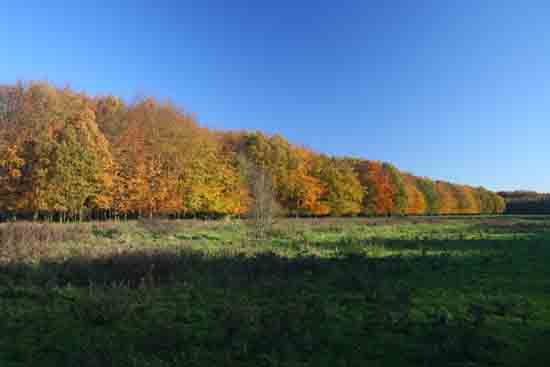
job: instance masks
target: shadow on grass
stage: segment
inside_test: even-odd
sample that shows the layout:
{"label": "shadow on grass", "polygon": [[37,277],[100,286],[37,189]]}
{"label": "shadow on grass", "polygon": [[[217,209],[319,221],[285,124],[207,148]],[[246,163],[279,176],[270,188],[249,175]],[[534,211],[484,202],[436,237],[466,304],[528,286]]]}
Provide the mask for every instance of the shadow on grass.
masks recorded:
{"label": "shadow on grass", "polygon": [[[460,365],[518,365],[518,352],[529,358],[548,358],[542,345],[529,343],[550,336],[544,327],[532,325],[533,308],[526,298],[509,298],[498,296],[483,298],[462,292],[478,275],[489,256],[468,256],[428,255],[369,257],[352,253],[335,258],[303,256],[288,259],[269,251],[252,256],[228,252],[210,256],[188,250],[174,252],[160,250],[122,253],[98,258],[77,257],[61,261],[43,261],[37,264],[11,263],[0,267],[2,317],[0,324],[7,332],[0,339],[0,363],[4,355],[23,364],[32,362],[45,366],[123,366],[232,365],[255,366],[341,365],[350,366],[374,363],[381,365],[455,366]],[[489,281],[485,288],[494,294],[502,292],[521,295],[526,290],[514,286],[498,289],[499,283]],[[416,245],[409,241],[392,241],[394,248],[405,249]],[[446,241],[445,249],[466,245]],[[429,299],[437,293],[442,299]],[[437,244],[423,244],[437,249]],[[77,291],[66,290],[69,284]],[[482,245],[473,241],[472,248]],[[9,312],[10,302],[16,304]],[[520,241],[515,246],[526,245]]]}
{"label": "shadow on grass", "polygon": [[304,280],[312,282],[324,280],[333,277],[335,272],[345,276],[351,276],[350,269],[361,274],[375,275],[391,271],[392,277],[397,277],[410,271],[415,259],[403,259],[399,257],[373,258],[356,255],[328,259],[311,256],[291,258],[282,257],[272,252],[265,252],[250,256],[242,254],[220,254],[212,256],[189,250],[176,251],[139,251],[113,255],[97,258],[75,257],[62,261],[42,261],[37,264],[12,263],[1,266],[1,273],[13,282],[41,286],[63,286],[70,284],[77,286],[85,286],[91,283],[102,284],[118,283],[134,288],[139,287],[144,281],[159,286],[176,282],[207,282],[210,286],[240,289],[245,286],[254,286],[273,283],[287,285]]}
{"label": "shadow on grass", "polygon": [[[472,238],[459,233],[452,234],[447,238],[426,238],[422,237],[409,239],[385,237],[375,237],[363,239],[358,239],[344,236],[332,239],[312,240],[307,242],[307,246],[321,250],[339,250],[345,253],[350,252],[378,253],[381,255],[404,254],[413,258],[423,254],[426,260],[430,255],[447,254],[463,258],[472,257],[479,258],[486,263],[488,257],[508,257],[518,255],[524,256],[526,251],[530,252],[532,255],[539,254],[546,256],[550,253],[547,249],[547,240],[550,236],[543,233],[533,233],[529,232],[508,238]],[[279,241],[280,246],[299,248],[301,245],[290,239],[284,240]]]}
{"label": "shadow on grass", "polygon": [[550,217],[543,217],[545,218],[530,219],[528,221],[496,221],[485,223],[480,223],[472,226],[473,231],[508,234],[516,233],[514,234],[523,234],[527,233],[538,234],[544,233],[545,234],[550,234]]}
{"label": "shadow on grass", "polygon": [[[482,267],[486,271],[509,270],[514,267],[525,267],[534,262],[540,262],[549,257],[550,253],[547,245],[538,239],[492,240],[383,239],[351,240],[344,237],[333,241],[311,242],[304,246],[292,241],[280,241],[276,244],[281,249],[286,247],[295,249],[299,244],[307,254],[312,248],[327,249],[340,249],[339,254],[334,257],[301,256],[285,257],[270,251],[253,254],[239,253],[229,250],[210,255],[188,249],[164,250],[129,250],[125,252],[94,257],[78,256],[57,260],[44,260],[31,264],[20,261],[0,264],[0,276],[10,282],[38,286],[63,286],[67,285],[86,286],[92,283],[102,285],[114,283],[134,288],[147,284],[159,286],[176,282],[194,282],[205,283],[210,286],[240,289],[243,287],[272,284],[286,287],[306,281],[311,283],[327,281],[346,290],[355,278],[387,282],[404,280],[411,274],[422,277],[425,285],[441,286],[438,274],[471,269],[476,272]],[[370,256],[363,253],[382,247],[383,254]],[[514,272],[510,272],[507,276],[513,276]]]}

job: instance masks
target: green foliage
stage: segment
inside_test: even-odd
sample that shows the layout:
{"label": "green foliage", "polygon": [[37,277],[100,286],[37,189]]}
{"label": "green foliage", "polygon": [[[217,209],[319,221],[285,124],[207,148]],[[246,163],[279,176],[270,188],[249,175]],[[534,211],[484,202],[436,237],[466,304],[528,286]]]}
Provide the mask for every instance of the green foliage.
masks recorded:
{"label": "green foliage", "polygon": [[48,186],[44,189],[47,193],[47,206],[58,212],[66,213],[71,217],[77,216],[81,218],[85,207],[90,206],[93,199],[101,190],[100,183],[97,178],[101,175],[100,167],[92,152],[78,142],[74,127],[67,127],[57,138],[51,145],[49,168],[47,175]]}
{"label": "green foliage", "polygon": [[360,213],[364,195],[364,190],[351,164],[344,160],[322,157],[318,161],[317,172],[321,182],[326,189],[326,193],[320,201],[330,209],[330,215],[343,216],[356,215]]}
{"label": "green foliage", "polygon": [[383,366],[511,366],[526,365],[545,366],[550,357],[547,346],[550,323],[550,296],[547,290],[550,227],[548,218],[487,217],[483,218],[397,218],[281,220],[272,231],[272,237],[253,243],[246,241],[246,226],[243,222],[168,221],[156,220],[70,224],[0,223],[0,328],[0,366],[206,366],[217,365],[248,366],[271,365],[301,366],[336,365],[361,366],[374,363]]}
{"label": "green foliage", "polygon": [[456,199],[457,203],[457,210],[460,214],[461,213],[467,212],[468,209],[470,209],[470,204],[463,189],[461,187],[457,186],[453,186],[453,195]]}
{"label": "green foliage", "polygon": [[407,207],[408,200],[407,193],[403,179],[400,172],[398,171],[396,167],[388,163],[383,163],[383,169],[387,171],[389,175],[391,184],[393,186],[394,198],[394,205],[393,214],[397,214],[401,215],[404,214]]}
{"label": "green foliage", "polygon": [[426,201],[427,209],[427,213],[433,215],[439,213],[440,203],[438,194],[436,188],[435,183],[431,180],[427,178],[418,178],[417,184],[419,189],[424,195]]}
{"label": "green foliage", "polygon": [[487,214],[494,213],[502,213],[506,208],[506,204],[503,198],[497,194],[487,190],[481,187],[477,189],[477,193],[480,201],[480,205],[481,213]]}

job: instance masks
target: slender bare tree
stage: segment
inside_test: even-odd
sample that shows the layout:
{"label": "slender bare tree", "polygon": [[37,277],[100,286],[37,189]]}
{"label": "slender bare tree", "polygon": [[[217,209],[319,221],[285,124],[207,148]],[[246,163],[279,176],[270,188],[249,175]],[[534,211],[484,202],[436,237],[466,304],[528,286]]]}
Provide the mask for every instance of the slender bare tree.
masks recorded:
{"label": "slender bare tree", "polygon": [[253,200],[249,212],[249,219],[252,235],[257,239],[265,238],[271,230],[276,218],[280,211],[280,209],[275,197],[275,192],[272,177],[267,170],[253,163],[242,155],[239,159],[241,168],[248,182],[250,192]]}

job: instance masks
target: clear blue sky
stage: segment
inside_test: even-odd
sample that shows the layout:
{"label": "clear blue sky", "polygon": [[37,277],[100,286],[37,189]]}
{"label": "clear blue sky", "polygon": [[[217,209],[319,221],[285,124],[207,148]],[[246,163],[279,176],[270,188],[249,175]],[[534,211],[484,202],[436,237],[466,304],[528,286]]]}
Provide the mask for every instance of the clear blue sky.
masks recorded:
{"label": "clear blue sky", "polygon": [[0,1],[0,83],[41,79],[97,94],[112,93],[129,99],[143,94],[169,98],[189,111],[197,113],[202,124],[217,129],[257,129],[272,133],[281,133],[291,141],[326,153],[389,161],[415,174],[498,189],[531,189],[550,192],[550,4],[546,1],[370,1],[366,0],[192,1],[110,1]]}

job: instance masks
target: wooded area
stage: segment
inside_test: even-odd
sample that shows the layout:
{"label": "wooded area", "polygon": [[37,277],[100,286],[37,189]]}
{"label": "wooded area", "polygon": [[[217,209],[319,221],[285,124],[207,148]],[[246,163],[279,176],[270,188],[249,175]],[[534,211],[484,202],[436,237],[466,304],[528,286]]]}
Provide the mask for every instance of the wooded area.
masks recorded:
{"label": "wooded area", "polygon": [[506,203],[506,214],[550,214],[550,194],[546,193],[540,193],[529,191],[513,191],[509,192],[499,192],[499,195],[505,199]]}
{"label": "wooded area", "polygon": [[[391,164],[352,158],[330,157],[290,143],[278,135],[270,136],[257,132],[217,132],[201,127],[194,116],[181,110],[169,103],[147,98],[128,104],[114,96],[92,97],[66,88],[62,89],[45,83],[21,84],[0,88],[0,211],[3,218],[52,219],[66,219],[169,216],[173,217],[243,215],[248,214],[255,199],[251,177],[268,177],[281,213],[288,215],[309,216],[480,214],[502,213],[506,207],[503,198],[485,189],[436,181],[402,172]],[[251,169],[263,174],[246,173]]]}

